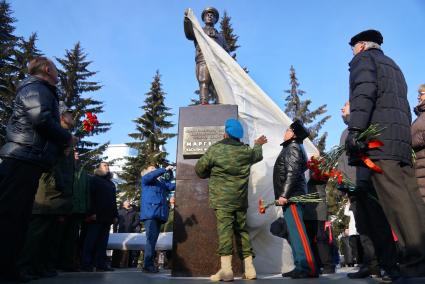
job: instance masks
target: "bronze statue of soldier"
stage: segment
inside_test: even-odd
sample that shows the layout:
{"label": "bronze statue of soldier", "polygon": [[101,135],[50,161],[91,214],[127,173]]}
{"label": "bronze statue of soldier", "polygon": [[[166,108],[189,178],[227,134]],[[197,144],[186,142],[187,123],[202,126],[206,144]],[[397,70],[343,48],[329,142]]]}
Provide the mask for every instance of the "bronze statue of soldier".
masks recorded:
{"label": "bronze statue of soldier", "polygon": [[[185,11],[184,25],[184,29],[187,39],[194,41],[196,52],[195,60],[196,64],[196,76],[199,83],[199,87],[200,103],[203,105],[209,104],[209,99],[212,98],[217,100],[216,93],[212,80],[203,55],[194,35],[192,24],[190,20],[187,17],[188,10]],[[224,49],[228,52],[228,48],[223,34],[217,31],[213,26],[219,21],[219,12],[214,7],[209,7],[204,9],[201,16],[203,21],[206,25],[202,28],[206,34],[212,38]]]}

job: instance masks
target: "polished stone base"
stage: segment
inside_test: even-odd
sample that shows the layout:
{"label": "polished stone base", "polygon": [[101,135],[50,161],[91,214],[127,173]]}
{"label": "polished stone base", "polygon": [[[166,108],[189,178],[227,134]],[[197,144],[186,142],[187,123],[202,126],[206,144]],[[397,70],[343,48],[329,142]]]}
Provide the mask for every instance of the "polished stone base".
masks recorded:
{"label": "polished stone base", "polygon": [[[177,167],[176,180],[177,184],[176,193],[176,202],[174,222],[173,241],[173,263],[172,276],[179,276],[193,277],[200,276],[208,276],[215,273],[219,268],[219,258],[216,252],[217,246],[216,218],[213,210],[209,208],[208,201],[208,181],[197,178],[194,167],[198,159],[194,158],[183,157],[183,127],[223,126],[225,121],[229,118],[237,118],[237,106],[233,105],[209,105],[207,106],[195,106],[180,108],[179,121],[179,132],[177,156]],[[235,255],[233,263],[234,270],[237,276],[242,274],[241,261]]]}

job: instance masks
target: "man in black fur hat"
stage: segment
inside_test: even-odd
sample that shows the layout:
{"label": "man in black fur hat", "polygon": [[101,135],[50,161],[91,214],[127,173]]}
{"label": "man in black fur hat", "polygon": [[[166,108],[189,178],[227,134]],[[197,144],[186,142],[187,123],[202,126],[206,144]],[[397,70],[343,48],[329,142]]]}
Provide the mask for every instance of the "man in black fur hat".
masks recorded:
{"label": "man in black fur hat", "polygon": [[[349,43],[352,48],[354,57],[349,64],[350,68],[350,97],[350,119],[348,125],[349,132],[346,141],[346,147],[350,166],[365,166],[359,158],[361,154],[366,154],[376,165],[382,169],[383,173],[372,171],[371,180],[378,196],[379,201],[392,228],[398,238],[402,253],[402,257],[400,265],[402,275],[406,277],[416,277],[425,276],[425,206],[420,197],[412,163],[412,153],[410,127],[411,123],[411,115],[410,108],[407,98],[407,86],[402,72],[395,62],[383,53],[381,49],[383,38],[380,32],[375,30],[368,30],[355,35]],[[368,150],[364,143],[359,142],[357,138],[360,133],[367,129],[371,125],[377,125],[381,132],[379,138],[384,145],[378,148]]]}

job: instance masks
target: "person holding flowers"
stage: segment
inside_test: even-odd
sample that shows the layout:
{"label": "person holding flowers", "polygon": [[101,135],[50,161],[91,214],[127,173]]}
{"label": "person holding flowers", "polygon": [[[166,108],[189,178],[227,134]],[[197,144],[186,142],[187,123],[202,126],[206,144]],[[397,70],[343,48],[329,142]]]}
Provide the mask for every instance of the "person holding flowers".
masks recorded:
{"label": "person holding flowers", "polygon": [[[400,262],[401,274],[406,277],[416,277],[425,276],[425,206],[420,197],[412,161],[412,148],[410,128],[411,122],[411,115],[407,95],[407,86],[403,74],[398,65],[381,51],[384,36],[377,30],[366,30],[352,37],[349,43],[353,51],[353,58],[349,64],[350,68],[349,86],[350,118],[348,125],[348,133],[345,143],[350,166],[365,166],[363,157],[367,155],[369,163],[368,167],[372,168],[370,179],[376,191],[380,203],[391,227],[398,238],[403,257]],[[382,147],[371,149],[359,138],[362,132],[368,129],[373,124],[382,129],[378,139],[383,143]]]}
{"label": "person holding flowers", "polygon": [[414,111],[417,116],[411,127],[412,143],[413,148],[415,152],[416,159],[415,160],[415,170],[417,181],[422,198],[425,203],[425,84],[422,84],[418,90],[418,105],[414,109]]}
{"label": "person holding flowers", "polygon": [[[383,211],[370,178],[371,174],[371,170],[365,167],[358,167],[350,166],[346,155],[341,155],[338,162],[338,168],[352,181],[353,185],[351,189],[344,185],[338,188],[347,194],[351,204],[350,207],[354,215],[356,229],[360,236],[360,241],[363,252],[363,261],[358,271],[346,275],[353,279],[365,278],[370,276],[381,277],[381,267],[386,271],[382,278],[389,280],[397,278],[399,275],[397,264],[397,256],[395,243],[392,235],[391,228]],[[350,103],[347,101],[341,110],[342,119],[347,126],[350,119]],[[341,146],[345,143],[348,132],[347,127],[341,135],[340,142]]]}
{"label": "person holding flowers", "polygon": [[281,145],[283,148],[276,160],[273,173],[273,181],[275,197],[279,205],[283,205],[283,215],[288,227],[290,244],[293,252],[295,269],[287,273],[283,273],[283,277],[299,278],[318,277],[318,272],[303,220],[303,212],[301,203],[292,203],[287,201],[292,197],[306,194],[306,181],[304,173],[307,169],[307,157],[302,144],[304,139],[308,137],[309,133],[300,120],[295,120],[286,131],[284,134],[284,141]]}
{"label": "person holding flowers", "polygon": [[214,209],[217,219],[217,227],[219,243],[218,246],[218,254],[220,255],[221,267],[219,271],[209,278],[213,281],[232,281],[234,277],[231,264],[233,251],[233,235],[237,236],[237,242],[239,253],[243,259],[245,279],[256,279],[256,272],[253,263],[253,252],[247,229],[248,185],[251,166],[263,159],[262,152],[262,145],[267,143],[267,137],[261,136],[255,140],[253,149],[239,141],[244,135],[243,127],[237,119],[228,119],[225,123],[225,132],[224,139],[209,147],[205,154],[199,159],[195,167],[196,174],[201,178],[209,178],[208,186],[209,188],[209,201],[210,207]]}

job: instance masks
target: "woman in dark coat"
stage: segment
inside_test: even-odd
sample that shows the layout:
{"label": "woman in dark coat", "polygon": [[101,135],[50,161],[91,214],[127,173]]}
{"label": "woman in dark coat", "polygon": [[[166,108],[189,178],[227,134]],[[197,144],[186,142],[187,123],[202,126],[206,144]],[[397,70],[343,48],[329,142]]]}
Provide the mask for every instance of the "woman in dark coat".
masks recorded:
{"label": "woman in dark coat", "polygon": [[166,168],[156,168],[153,164],[146,169],[142,173],[141,185],[142,189],[141,198],[141,208],[140,219],[144,224],[147,239],[144,254],[144,264],[143,271],[150,273],[157,273],[159,269],[154,266],[155,250],[156,243],[159,235],[161,225],[167,221],[169,212],[169,207],[167,199],[169,192],[175,189],[175,184],[160,178],[162,176],[167,172],[172,175],[173,166],[169,166]]}
{"label": "woman in dark coat", "polygon": [[415,172],[418,184],[423,201],[425,202],[425,84],[422,84],[418,90],[418,105],[414,109],[414,111],[417,116],[416,120],[413,123],[411,128],[412,140],[412,146],[415,152],[416,156],[415,168]]}
{"label": "woman in dark coat", "polygon": [[304,139],[308,137],[308,132],[300,120],[295,120],[286,131],[284,135],[284,142],[281,144],[282,150],[275,162],[273,174],[273,181],[275,196],[279,204],[283,206],[283,215],[288,227],[290,242],[294,258],[295,269],[287,273],[283,274],[283,277],[299,278],[318,277],[318,272],[308,238],[303,220],[303,214],[302,205],[288,202],[290,198],[301,195],[306,194],[306,182],[304,173],[307,169],[307,157],[302,143]]}

